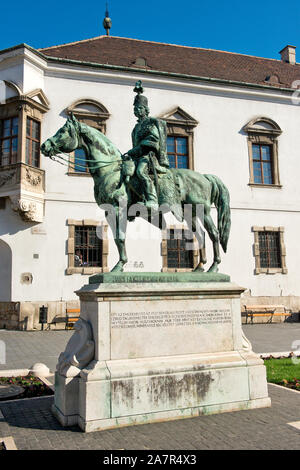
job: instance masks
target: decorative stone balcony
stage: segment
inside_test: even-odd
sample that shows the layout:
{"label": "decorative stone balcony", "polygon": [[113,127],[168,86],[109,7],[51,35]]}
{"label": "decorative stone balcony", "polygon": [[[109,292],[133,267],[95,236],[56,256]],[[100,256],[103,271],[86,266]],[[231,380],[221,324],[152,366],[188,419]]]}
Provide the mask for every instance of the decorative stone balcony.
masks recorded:
{"label": "decorative stone balcony", "polygon": [[30,166],[24,163],[18,163],[7,166],[0,167],[0,198],[5,197],[9,197],[11,201],[13,210],[17,211],[19,213],[23,220],[33,222],[43,222],[44,206],[45,176],[44,170]]}

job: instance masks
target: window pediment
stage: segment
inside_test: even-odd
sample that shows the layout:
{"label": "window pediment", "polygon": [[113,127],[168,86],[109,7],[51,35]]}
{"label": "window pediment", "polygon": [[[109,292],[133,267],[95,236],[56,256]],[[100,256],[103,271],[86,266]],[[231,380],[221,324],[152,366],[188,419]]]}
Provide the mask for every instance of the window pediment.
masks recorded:
{"label": "window pediment", "polygon": [[45,94],[42,89],[35,89],[25,95],[26,97],[31,99],[42,105],[46,108],[49,109],[50,104]]}
{"label": "window pediment", "polygon": [[23,94],[18,86],[12,82],[4,81],[5,86],[4,95],[5,99],[1,104],[3,108],[13,107],[14,112],[22,108],[26,110],[31,109],[36,109],[37,116],[40,120],[40,115],[46,113],[50,109],[49,106],[50,104],[45,94],[42,89],[35,89],[25,94]]}
{"label": "window pediment", "polygon": [[[73,113],[78,120],[98,130],[104,134],[106,133],[106,122],[110,115],[105,106],[101,103],[93,99],[83,98],[72,103],[69,107],[65,109],[66,114],[69,115]],[[83,176],[91,176],[86,163],[84,153],[81,149],[77,149],[71,153],[69,171],[68,175]]]}
{"label": "window pediment", "polygon": [[166,113],[160,116],[159,117],[164,120],[168,123],[173,124],[177,123],[178,124],[182,124],[186,126],[192,127],[196,127],[198,125],[198,121],[196,120],[185,111],[181,108],[178,105],[177,107]]}
{"label": "window pediment", "polygon": [[281,128],[279,126],[276,122],[269,118],[265,117],[256,117],[250,121],[244,126],[243,130],[249,134],[249,133],[262,134],[270,134],[276,136],[280,135],[282,132]]}
{"label": "window pediment", "polygon": [[80,99],[75,102],[66,109],[66,114],[70,115],[72,113],[80,119],[96,118],[100,118],[104,121],[108,119],[110,115],[108,111],[104,105],[95,100],[91,99]]}

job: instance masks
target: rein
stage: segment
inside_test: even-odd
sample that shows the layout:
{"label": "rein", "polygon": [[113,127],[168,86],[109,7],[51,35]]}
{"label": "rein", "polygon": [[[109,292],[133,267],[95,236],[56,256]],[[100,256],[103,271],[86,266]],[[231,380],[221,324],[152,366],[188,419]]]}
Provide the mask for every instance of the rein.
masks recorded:
{"label": "rein", "polygon": [[[54,156],[51,156],[50,159],[56,162],[61,164],[61,165],[73,167],[73,169],[77,167],[84,168],[85,170],[86,166],[85,165],[81,165],[80,163],[75,165],[75,163],[71,161],[70,156],[64,152],[60,152],[60,154],[67,156],[67,159],[58,154]],[[99,166],[98,164],[94,166],[90,167],[91,166],[87,167],[92,170],[95,169],[99,169],[108,166],[112,165],[114,163],[122,161],[122,159],[118,159],[108,163],[104,161],[98,161],[98,163],[104,163],[104,165]],[[78,158],[76,159],[82,162],[94,162],[94,160],[91,160],[82,158]],[[57,158],[65,162],[66,162],[66,164],[56,159]]]}
{"label": "rein", "polygon": [[[80,163],[75,165],[71,160],[69,155],[61,151],[52,140],[53,139],[49,139],[55,152],[57,152],[57,154],[53,156],[50,157],[50,159],[65,166],[69,166],[73,168],[73,169],[77,167],[84,168],[85,170],[86,166],[87,165],[81,165]],[[118,159],[111,162],[103,161],[100,160],[96,161],[97,164],[94,166],[88,166],[89,170],[100,169],[104,167],[109,166],[117,162],[119,162],[123,161],[122,158]],[[82,158],[78,158],[76,159],[82,162],[88,163],[93,162],[94,164],[96,160],[90,159]],[[76,128],[79,137],[82,138],[79,128]],[[56,157],[63,161],[67,163],[67,164],[64,163],[56,159]],[[58,154],[66,155],[67,159],[63,157]],[[99,164],[104,164],[100,166]]]}

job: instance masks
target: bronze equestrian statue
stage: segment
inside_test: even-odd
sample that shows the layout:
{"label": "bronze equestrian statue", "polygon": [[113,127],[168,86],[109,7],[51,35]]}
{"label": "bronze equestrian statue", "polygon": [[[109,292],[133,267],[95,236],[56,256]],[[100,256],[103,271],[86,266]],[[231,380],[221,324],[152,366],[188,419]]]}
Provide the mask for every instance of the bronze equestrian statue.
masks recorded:
{"label": "bronze equestrian statue", "polygon": [[[199,244],[199,262],[194,271],[202,271],[206,261],[202,234],[197,219],[198,214],[197,207],[203,207],[203,224],[213,244],[213,262],[208,271],[217,272],[220,261],[219,243],[226,253],[231,223],[229,199],[229,192],[218,176],[201,174],[192,170],[170,168],[166,148],[166,123],[162,120],[150,117],[147,98],[143,95],[143,89],[139,80],[134,90],[137,94],[134,103],[134,111],[138,121],[132,133],[133,148],[123,155],[107,137],[98,130],[78,121],[72,113],[63,127],[59,129],[53,137],[47,139],[41,146],[41,150],[44,155],[53,159],[58,158],[63,162],[67,160],[59,154],[69,153],[79,148],[83,149],[86,157],[83,164],[87,164],[94,181],[94,194],[96,202],[100,207],[105,208],[107,220],[113,230],[114,238],[119,254],[119,260],[111,271],[122,271],[127,259],[125,244],[127,221],[132,221],[138,216],[142,216],[151,223],[155,223],[161,228],[165,228],[164,213],[171,211],[179,221],[186,220],[190,229],[194,232]],[[217,229],[210,214],[211,204],[216,205],[218,217]],[[185,206],[192,210],[185,211]]]}

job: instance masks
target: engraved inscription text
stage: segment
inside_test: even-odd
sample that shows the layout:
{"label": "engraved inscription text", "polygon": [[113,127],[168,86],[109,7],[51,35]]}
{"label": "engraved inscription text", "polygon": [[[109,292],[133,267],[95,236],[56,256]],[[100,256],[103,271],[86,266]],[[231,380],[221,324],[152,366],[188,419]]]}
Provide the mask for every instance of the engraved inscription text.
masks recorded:
{"label": "engraved inscription text", "polygon": [[111,328],[140,328],[159,327],[182,326],[189,326],[215,324],[231,323],[231,310],[229,309],[216,309],[197,311],[199,310],[166,312],[131,312],[113,313],[111,319]]}

